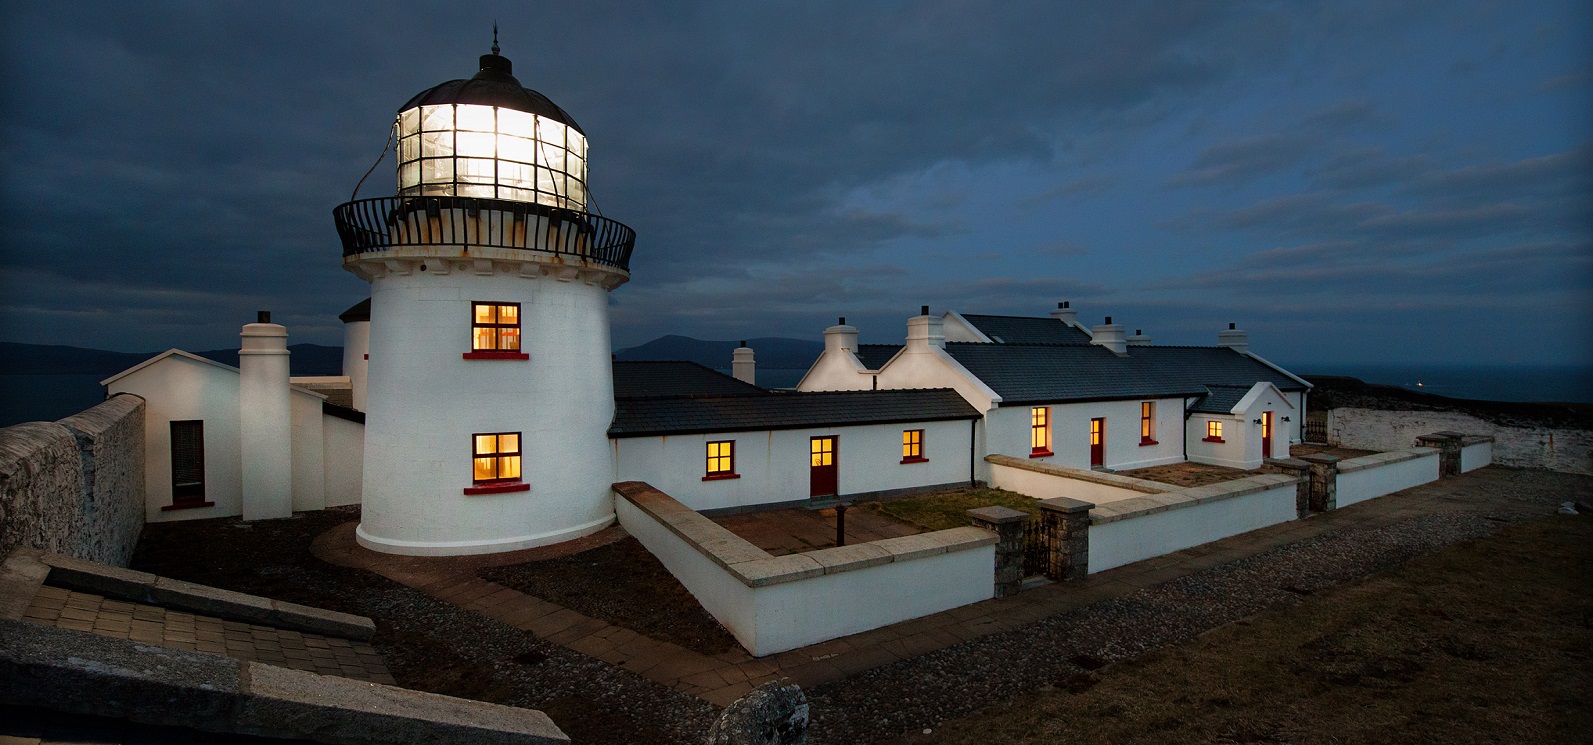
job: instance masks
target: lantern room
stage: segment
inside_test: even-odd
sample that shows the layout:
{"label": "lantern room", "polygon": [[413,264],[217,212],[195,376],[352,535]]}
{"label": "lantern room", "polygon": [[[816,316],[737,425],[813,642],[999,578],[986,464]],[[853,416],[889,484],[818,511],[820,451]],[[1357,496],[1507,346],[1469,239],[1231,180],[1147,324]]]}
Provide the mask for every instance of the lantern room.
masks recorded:
{"label": "lantern room", "polygon": [[500,199],[585,211],[587,202],[587,145],[585,135],[574,119],[545,96],[522,86],[512,74],[511,60],[499,55],[495,44],[493,53],[480,56],[480,71],[468,80],[451,80],[422,92],[401,107],[395,124],[398,147],[397,187],[399,196],[452,196]]}

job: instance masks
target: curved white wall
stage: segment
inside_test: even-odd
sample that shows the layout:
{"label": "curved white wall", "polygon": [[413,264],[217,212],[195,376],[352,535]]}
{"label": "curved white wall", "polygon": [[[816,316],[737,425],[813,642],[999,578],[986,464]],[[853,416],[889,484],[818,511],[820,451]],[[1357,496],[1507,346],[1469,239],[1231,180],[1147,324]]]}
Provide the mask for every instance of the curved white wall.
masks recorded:
{"label": "curved white wall", "polygon": [[[356,533],[361,544],[378,551],[419,555],[448,555],[499,552],[569,540],[601,529],[614,519],[610,488],[615,471],[607,433],[614,409],[606,290],[602,286],[544,276],[526,277],[498,266],[486,277],[473,271],[395,273],[373,278],[361,525]],[[472,434],[519,431],[522,435],[522,477],[530,491],[468,496],[462,490],[472,486]],[[465,360],[460,356],[471,350],[471,301],[521,303],[522,349],[530,360]]]}

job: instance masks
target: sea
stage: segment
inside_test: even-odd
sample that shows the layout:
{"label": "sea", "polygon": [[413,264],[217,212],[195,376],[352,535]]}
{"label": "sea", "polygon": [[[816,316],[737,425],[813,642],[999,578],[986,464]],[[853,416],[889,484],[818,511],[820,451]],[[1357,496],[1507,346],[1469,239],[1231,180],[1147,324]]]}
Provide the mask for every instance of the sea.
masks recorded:
{"label": "sea", "polygon": [[[1358,378],[1366,382],[1390,385],[1455,398],[1503,401],[1593,403],[1593,366],[1544,366],[1540,367],[1405,365],[1280,365],[1301,375],[1334,375]],[[90,407],[104,399],[104,388],[98,384],[107,374],[62,374],[44,375],[12,374],[0,376],[0,427],[30,421],[55,421]],[[793,388],[800,380],[806,369],[758,369],[758,384],[770,388]]]}

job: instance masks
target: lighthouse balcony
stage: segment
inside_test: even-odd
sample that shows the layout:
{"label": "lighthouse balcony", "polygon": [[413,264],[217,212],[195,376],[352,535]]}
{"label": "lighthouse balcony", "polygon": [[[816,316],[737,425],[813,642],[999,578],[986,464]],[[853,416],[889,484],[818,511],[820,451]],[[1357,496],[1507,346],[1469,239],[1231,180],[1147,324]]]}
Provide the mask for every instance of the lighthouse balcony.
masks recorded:
{"label": "lighthouse balcony", "polygon": [[372,198],[345,203],[334,208],[334,219],[343,247],[344,266],[362,276],[394,268],[407,274],[411,263],[428,261],[446,272],[451,264],[483,266],[480,262],[518,264],[523,274],[529,266],[539,266],[546,273],[585,274],[614,286],[628,279],[628,264],[635,240],[635,231],[620,222],[582,211],[533,203],[473,197],[417,196]]}

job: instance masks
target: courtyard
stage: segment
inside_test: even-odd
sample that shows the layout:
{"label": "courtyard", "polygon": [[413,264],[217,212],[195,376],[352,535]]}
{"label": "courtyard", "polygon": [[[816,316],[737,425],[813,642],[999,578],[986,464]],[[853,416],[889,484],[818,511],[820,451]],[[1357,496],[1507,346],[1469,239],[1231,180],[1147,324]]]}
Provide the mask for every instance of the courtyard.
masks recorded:
{"label": "courtyard", "polygon": [[[213,520],[147,525],[133,566],[145,571],[373,617],[379,629],[371,644],[400,686],[544,710],[578,742],[692,742],[700,740],[719,707],[761,682],[786,677],[801,683],[813,704],[813,742],[877,741],[939,728],[942,721],[1013,702],[1019,696],[1114,678],[1121,663],[1193,641],[1211,629],[1316,602],[1331,587],[1350,585],[1455,543],[1481,538],[1552,513],[1554,504],[1593,493],[1589,477],[1492,467],[1365,503],[1093,575],[1085,581],[1052,585],[757,660],[732,644],[676,582],[623,532],[613,528],[570,545],[493,556],[438,559],[378,555],[358,548],[350,539],[358,508],[341,508],[270,521]],[[858,506],[848,511],[849,529],[854,517],[873,510]]]}

